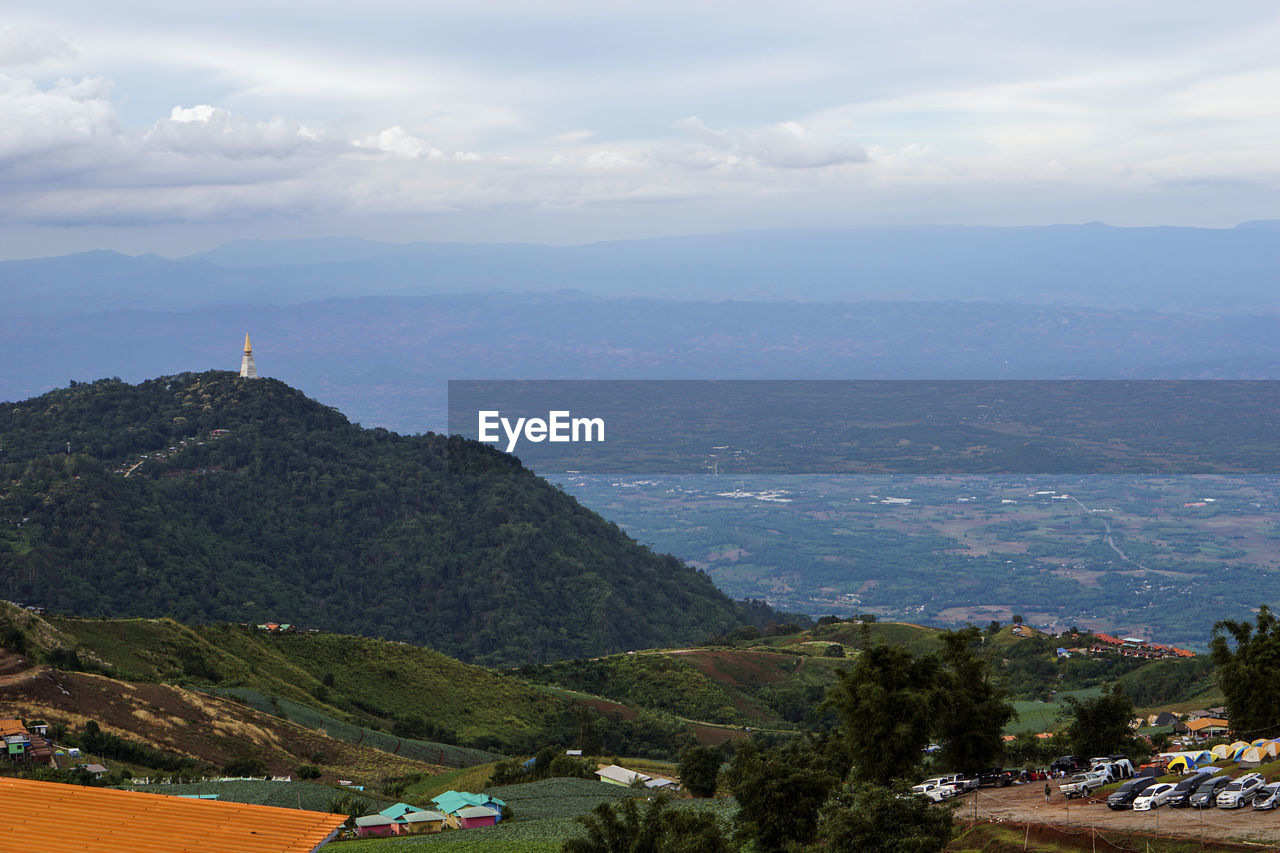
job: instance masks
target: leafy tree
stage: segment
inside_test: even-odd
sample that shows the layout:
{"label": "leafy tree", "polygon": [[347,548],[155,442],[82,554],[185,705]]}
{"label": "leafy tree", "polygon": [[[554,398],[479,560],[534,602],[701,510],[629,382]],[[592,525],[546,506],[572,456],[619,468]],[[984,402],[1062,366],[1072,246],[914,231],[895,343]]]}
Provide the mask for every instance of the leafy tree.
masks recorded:
{"label": "leafy tree", "polygon": [[943,647],[942,658],[945,669],[942,673],[938,712],[933,731],[933,739],[943,745],[939,759],[945,766],[958,771],[975,771],[999,764],[1004,751],[1003,728],[1015,713],[1005,691],[993,683],[988,662],[976,652],[982,640],[978,628],[971,626],[962,630],[945,632],[942,636]]}
{"label": "leafy tree", "polygon": [[1262,604],[1252,625],[1246,621],[1222,620],[1214,625],[1210,649],[1218,683],[1224,693],[1232,727],[1238,732],[1247,733],[1250,738],[1273,736],[1280,730],[1280,681],[1275,677],[1280,668],[1280,621],[1268,606]]}
{"label": "leafy tree", "polygon": [[296,773],[300,779],[308,780],[318,778],[323,774],[319,767],[309,764],[303,764],[297,768]]}
{"label": "leafy tree", "polygon": [[837,673],[838,681],[829,691],[827,700],[835,709],[841,719],[853,763],[853,773],[859,781],[886,784],[897,778],[913,774],[922,761],[923,751],[930,741],[931,724],[939,699],[940,664],[934,656],[915,657],[906,647],[873,645],[859,655],[851,669]]}
{"label": "leafy tree", "polygon": [[844,658],[846,655],[846,651],[843,645],[836,643],[832,643],[825,648],[823,652],[823,657]]}
{"label": "leafy tree", "polygon": [[823,850],[832,853],[938,853],[948,844],[952,833],[953,811],[950,806],[933,806],[925,798],[908,794],[905,784],[890,788],[872,784],[855,783],[845,786],[833,794],[821,811],[818,835],[824,842]]}
{"label": "leafy tree", "polygon": [[1131,751],[1135,748],[1133,733],[1130,724],[1134,716],[1134,709],[1131,701],[1118,683],[1103,688],[1098,696],[1083,700],[1068,696],[1065,701],[1067,714],[1071,717],[1068,733],[1073,752],[1080,755],[1092,756]]}
{"label": "leafy tree", "polygon": [[253,777],[260,777],[268,775],[269,771],[265,762],[261,758],[251,757],[234,759],[223,766],[223,773],[228,776]]}
{"label": "leafy tree", "polygon": [[562,849],[565,853],[728,853],[729,849],[715,816],[707,812],[669,808],[666,798],[658,797],[648,803],[643,812],[635,799],[626,799],[616,804],[602,803],[590,814],[577,819],[587,829],[587,837],[568,840]]}
{"label": "leafy tree", "polygon": [[351,828],[355,828],[355,819],[372,813],[373,809],[369,801],[357,796],[354,792],[345,791],[330,799],[326,810],[332,814],[342,814],[348,816],[344,826]]}
{"label": "leafy tree", "polygon": [[722,750],[715,746],[695,746],[684,751],[677,770],[683,788],[696,797],[704,798],[714,796],[722,760]]}
{"label": "leafy tree", "polygon": [[824,755],[796,740],[780,748],[763,750],[751,739],[738,744],[726,778],[739,807],[735,819],[735,839],[741,845],[754,843],[761,851],[783,850],[788,844],[804,844],[812,840],[817,826],[819,810],[840,779],[827,768]]}

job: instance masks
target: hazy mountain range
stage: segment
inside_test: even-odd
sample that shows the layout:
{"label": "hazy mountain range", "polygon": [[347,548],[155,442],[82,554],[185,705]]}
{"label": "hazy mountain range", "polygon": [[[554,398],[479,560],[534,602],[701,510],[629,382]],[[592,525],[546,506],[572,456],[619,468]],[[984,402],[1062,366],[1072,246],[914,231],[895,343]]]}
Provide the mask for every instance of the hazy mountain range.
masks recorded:
{"label": "hazy mountain range", "polygon": [[7,310],[0,317],[0,336],[10,357],[0,367],[0,399],[20,399],[75,380],[119,376],[130,381],[193,368],[236,368],[244,331],[253,332],[260,370],[300,387],[365,423],[411,432],[442,427],[448,378],[1267,378],[1280,375],[1279,242],[1273,222],[1227,229],[1119,228],[1097,225],[1026,228],[900,227],[761,232],[554,247],[525,245],[385,244],[359,240],[240,241],[189,258],[130,257],[106,251],[0,264],[0,287]]}

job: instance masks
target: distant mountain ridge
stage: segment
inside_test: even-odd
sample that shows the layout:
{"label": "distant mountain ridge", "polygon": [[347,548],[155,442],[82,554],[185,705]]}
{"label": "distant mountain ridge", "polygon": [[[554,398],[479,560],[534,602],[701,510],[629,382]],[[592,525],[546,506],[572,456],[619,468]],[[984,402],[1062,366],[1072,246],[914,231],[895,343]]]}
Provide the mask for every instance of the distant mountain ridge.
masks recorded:
{"label": "distant mountain ridge", "polygon": [[830,303],[605,299],[578,294],[466,295],[365,297],[316,301],[290,306],[217,307],[183,312],[133,310],[36,320],[0,315],[0,336],[10,357],[0,363],[0,400],[33,396],[67,383],[118,375],[131,382],[196,366],[238,368],[245,331],[252,332],[259,371],[309,391],[361,423],[407,432],[445,429],[446,385],[448,379],[780,379],[1013,379],[1280,378],[1280,316],[1202,317],[1178,314],[971,302],[896,302]]}
{"label": "distant mountain ridge", "polygon": [[173,616],[187,621],[284,622],[415,642],[467,660],[491,663],[544,660],[695,641],[769,614],[728,600],[703,574],[640,546],[570,497],[487,446],[431,434],[411,437],[353,426],[338,412],[273,379],[241,380],[227,371],[162,377],[136,386],[109,380],[62,389],[19,403],[0,405],[0,596],[71,613],[120,616]]}
{"label": "distant mountain ridge", "polygon": [[1092,224],[1027,227],[884,226],[744,232],[561,246],[523,244],[379,243],[351,238],[295,241],[238,241],[196,256],[172,260],[98,252],[0,264],[0,290],[13,313],[31,316],[58,316],[130,308],[182,310],[225,304],[286,304],[339,296],[579,290],[602,297],[645,296],[683,299],[930,300],[947,299],[1217,313],[1266,310],[1279,306],[1273,285],[1280,270],[1280,249],[1264,222],[1229,229],[1170,227],[1121,228]]}

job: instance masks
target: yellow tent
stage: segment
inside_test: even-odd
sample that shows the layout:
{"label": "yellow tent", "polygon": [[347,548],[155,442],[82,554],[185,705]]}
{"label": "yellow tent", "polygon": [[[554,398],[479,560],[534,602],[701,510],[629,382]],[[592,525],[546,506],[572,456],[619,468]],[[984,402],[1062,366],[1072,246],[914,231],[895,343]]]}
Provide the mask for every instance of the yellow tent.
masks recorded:
{"label": "yellow tent", "polygon": [[1209,751],[1216,760],[1224,760],[1230,757],[1230,756],[1235,750],[1229,744],[1217,744]]}
{"label": "yellow tent", "polygon": [[1186,751],[1174,754],[1167,767],[1167,772],[1187,773],[1202,765],[1212,763],[1214,756],[1210,751]]}
{"label": "yellow tent", "polygon": [[1264,763],[1269,756],[1264,748],[1256,746],[1250,746],[1241,752],[1236,759],[1238,763],[1259,764]]}

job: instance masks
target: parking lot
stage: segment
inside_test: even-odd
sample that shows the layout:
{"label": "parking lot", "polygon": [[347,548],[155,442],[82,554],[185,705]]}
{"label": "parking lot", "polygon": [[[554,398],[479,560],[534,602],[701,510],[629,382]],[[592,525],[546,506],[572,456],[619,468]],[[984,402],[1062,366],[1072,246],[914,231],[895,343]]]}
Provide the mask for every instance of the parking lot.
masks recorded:
{"label": "parking lot", "polygon": [[1094,827],[1100,830],[1113,830],[1227,840],[1244,840],[1273,844],[1280,841],[1280,810],[1256,811],[1249,807],[1233,810],[1160,807],[1147,812],[1115,811],[1108,808],[1102,798],[1084,798],[1067,801],[1057,791],[1055,782],[1051,802],[1044,802],[1044,782],[1031,782],[1002,788],[984,788],[958,798],[957,820],[970,818]]}

